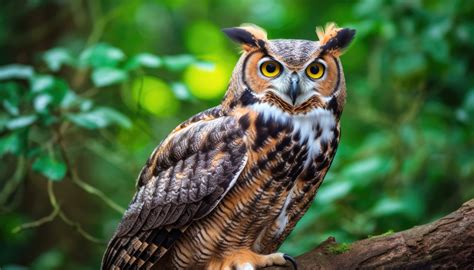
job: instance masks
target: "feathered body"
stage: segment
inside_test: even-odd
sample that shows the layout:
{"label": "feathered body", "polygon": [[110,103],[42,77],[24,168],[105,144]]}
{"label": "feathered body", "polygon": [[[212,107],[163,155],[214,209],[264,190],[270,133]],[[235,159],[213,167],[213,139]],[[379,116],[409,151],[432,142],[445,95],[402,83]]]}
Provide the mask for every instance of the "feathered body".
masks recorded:
{"label": "feathered body", "polygon": [[[340,137],[340,118],[345,100],[345,82],[339,56],[354,34],[353,30],[330,27],[320,34],[320,42],[300,40],[267,40],[263,31],[255,27],[232,28],[224,31],[233,39],[242,44],[245,51],[236,66],[225,97],[221,105],[198,114],[176,128],[155,150],[140,174],[137,192],[107,249],[103,262],[103,269],[233,269],[250,269],[276,264],[284,264],[287,257],[275,252],[309,207],[334,157]],[[325,73],[315,80],[309,68],[316,59],[324,64]],[[280,72],[277,76],[265,77],[275,71],[277,64]],[[303,79],[306,70],[310,79]]]}

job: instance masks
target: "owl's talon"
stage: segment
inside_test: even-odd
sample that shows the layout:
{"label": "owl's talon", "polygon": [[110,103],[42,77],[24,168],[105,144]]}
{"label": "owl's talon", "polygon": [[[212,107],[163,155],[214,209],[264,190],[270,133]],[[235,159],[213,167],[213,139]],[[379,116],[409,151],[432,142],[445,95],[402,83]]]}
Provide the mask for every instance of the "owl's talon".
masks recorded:
{"label": "owl's talon", "polygon": [[288,263],[288,260],[291,264],[293,268],[293,270],[297,270],[298,269],[296,260],[291,256],[287,254],[284,254],[283,257]]}

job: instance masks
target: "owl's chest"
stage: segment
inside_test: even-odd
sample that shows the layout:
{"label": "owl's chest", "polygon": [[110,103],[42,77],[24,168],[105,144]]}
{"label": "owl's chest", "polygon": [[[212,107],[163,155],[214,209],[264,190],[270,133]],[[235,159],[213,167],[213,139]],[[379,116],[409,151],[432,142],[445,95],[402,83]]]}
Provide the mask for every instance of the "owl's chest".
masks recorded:
{"label": "owl's chest", "polygon": [[330,110],[316,109],[304,115],[290,115],[267,105],[253,106],[257,113],[248,133],[249,149],[250,154],[247,168],[243,173],[241,184],[242,189],[248,191],[249,197],[258,198],[254,204],[241,203],[250,207],[254,218],[249,218],[258,230],[255,237],[254,248],[259,251],[281,236],[289,224],[293,224],[289,216],[300,216],[293,213],[302,213],[305,203],[312,200],[315,188],[319,185],[331,163],[339,140],[339,125],[336,118]]}
{"label": "owl's chest", "polygon": [[268,157],[269,161],[279,161],[279,168],[288,167],[297,167],[296,170],[308,169],[317,160],[324,156],[329,149],[334,147],[338,143],[339,135],[339,126],[335,116],[331,111],[323,109],[316,109],[305,114],[299,115],[295,115],[289,114],[271,106],[259,104],[253,108],[257,111],[255,123],[255,130],[251,137],[253,142],[252,146],[252,150],[259,153],[259,157],[264,154]]}

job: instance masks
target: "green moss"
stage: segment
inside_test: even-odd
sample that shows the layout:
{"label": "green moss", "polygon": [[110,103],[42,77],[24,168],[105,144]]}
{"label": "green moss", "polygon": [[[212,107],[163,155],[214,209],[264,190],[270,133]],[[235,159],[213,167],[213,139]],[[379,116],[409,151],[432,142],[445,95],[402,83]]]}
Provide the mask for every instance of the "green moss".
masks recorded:
{"label": "green moss", "polygon": [[346,252],[350,250],[351,246],[351,244],[347,243],[340,243],[332,245],[331,245],[326,248],[327,251],[332,254],[341,254]]}
{"label": "green moss", "polygon": [[368,235],[369,240],[371,238],[380,237],[387,236],[391,235],[395,233],[394,230],[391,229],[386,232],[382,234],[378,235]]}

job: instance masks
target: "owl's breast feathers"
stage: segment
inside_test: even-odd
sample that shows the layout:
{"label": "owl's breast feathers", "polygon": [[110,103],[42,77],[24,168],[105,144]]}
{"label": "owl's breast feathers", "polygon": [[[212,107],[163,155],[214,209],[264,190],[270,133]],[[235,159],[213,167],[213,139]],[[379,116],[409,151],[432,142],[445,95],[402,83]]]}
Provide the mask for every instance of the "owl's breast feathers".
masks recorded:
{"label": "owl's breast feathers", "polygon": [[[155,150],[142,170],[137,183],[137,191],[105,253],[102,269],[126,268],[132,265],[148,268],[157,263],[174,244],[175,247],[166,260],[173,265],[187,267],[197,260],[205,260],[228,245],[250,245],[258,252],[269,252],[276,249],[308,208],[332,161],[339,139],[339,115],[331,108],[317,108],[302,114],[290,114],[275,106],[249,99],[229,110],[224,110],[219,106],[199,114],[177,127]],[[210,237],[202,237],[204,231]]]}
{"label": "owl's breast feathers", "polygon": [[265,215],[271,218],[263,222],[268,225],[262,226],[253,246],[255,250],[265,253],[273,252],[279,246],[308,208],[331,164],[338,145],[340,136],[339,115],[337,104],[329,102],[326,106],[303,104],[302,108],[313,107],[305,113],[295,113],[295,110],[289,112],[281,109],[277,104],[271,104],[264,102],[255,102],[249,106],[251,112],[241,117],[243,119],[250,118],[247,134],[249,157],[248,163],[239,180],[257,183],[255,193],[262,193],[260,200],[255,207],[254,212],[258,213],[257,219]]}

